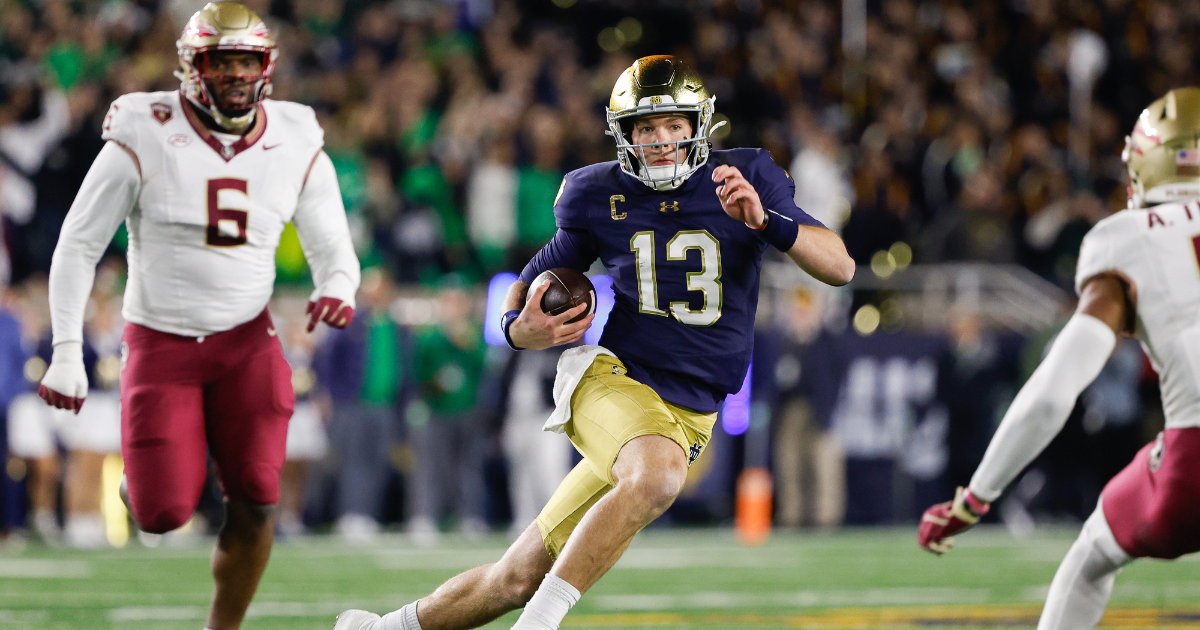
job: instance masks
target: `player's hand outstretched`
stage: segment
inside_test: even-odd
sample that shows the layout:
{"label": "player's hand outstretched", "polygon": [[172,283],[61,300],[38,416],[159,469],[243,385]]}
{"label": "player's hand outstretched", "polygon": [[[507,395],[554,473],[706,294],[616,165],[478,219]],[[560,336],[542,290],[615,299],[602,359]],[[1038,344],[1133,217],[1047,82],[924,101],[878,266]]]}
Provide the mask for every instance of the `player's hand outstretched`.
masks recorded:
{"label": "player's hand outstretched", "polygon": [[64,342],[54,346],[51,362],[37,390],[38,395],[50,405],[57,408],[71,410],[78,414],[88,393],[88,380],[83,361],[82,344],[78,342]]}
{"label": "player's hand outstretched", "polygon": [[766,220],[765,211],[762,205],[761,200],[756,190],[736,167],[723,165],[716,168],[713,173],[713,181],[720,184],[716,191],[720,202],[725,212],[731,217],[746,224],[753,229],[758,229]]}
{"label": "player's hand outstretched", "polygon": [[585,312],[588,306],[585,302],[558,315],[550,315],[544,312],[541,307],[542,297],[549,287],[549,283],[542,283],[532,290],[519,316],[509,326],[509,335],[512,341],[518,348],[537,350],[570,343],[579,340],[590,326],[594,318],[594,312],[576,323],[566,323]]}

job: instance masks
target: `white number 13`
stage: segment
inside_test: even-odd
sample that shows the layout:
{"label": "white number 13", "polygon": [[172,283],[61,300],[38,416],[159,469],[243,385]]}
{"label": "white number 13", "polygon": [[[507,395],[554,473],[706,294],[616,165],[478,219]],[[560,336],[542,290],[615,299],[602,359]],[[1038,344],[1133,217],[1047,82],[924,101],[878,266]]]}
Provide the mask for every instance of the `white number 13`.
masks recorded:
{"label": "white number 13", "polygon": [[[722,286],[720,280],[722,270],[719,241],[706,230],[687,230],[678,233],[667,243],[667,260],[687,260],[687,250],[696,249],[701,252],[701,271],[687,273],[687,287],[689,291],[699,291],[704,295],[701,309],[692,310],[687,301],[674,301],[669,304],[670,314],[683,324],[701,327],[714,325],[721,316],[722,300]],[[637,232],[630,241],[631,250],[635,253],[639,294],[639,310],[644,313],[667,316],[668,312],[658,307],[657,284],[655,264],[654,232]]]}

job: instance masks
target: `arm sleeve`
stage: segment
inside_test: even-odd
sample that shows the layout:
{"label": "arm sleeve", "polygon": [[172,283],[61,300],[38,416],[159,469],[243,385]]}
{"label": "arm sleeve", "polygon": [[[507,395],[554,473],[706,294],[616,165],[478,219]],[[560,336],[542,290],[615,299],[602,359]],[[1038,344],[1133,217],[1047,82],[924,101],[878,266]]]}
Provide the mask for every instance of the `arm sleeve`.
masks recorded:
{"label": "arm sleeve", "polygon": [[1088,314],[1075,314],[1055,339],[1045,358],[1014,399],[990,443],[982,461],[971,480],[969,488],[979,499],[990,502],[995,500],[1020,472],[1044,450],[1064,426],[1080,394],[1097,377],[1115,347],[1117,337],[1109,326]]}
{"label": "arm sleeve", "polygon": [[95,268],[121,223],[125,220],[135,203],[141,188],[140,172],[132,156],[120,146],[108,141],[102,149],[90,168],[65,219],[52,259],[49,281],[49,295],[54,344],[83,341],[82,330],[86,305],[94,282]]}
{"label": "arm sleeve", "polygon": [[541,273],[545,270],[562,267],[570,268],[585,273],[599,255],[590,232],[580,229],[560,228],[552,240],[548,243],[533,257],[520,274],[520,281],[530,284]]}
{"label": "arm sleeve", "polygon": [[299,198],[293,221],[312,274],[314,284],[322,295],[338,298],[353,306],[355,293],[360,283],[360,267],[352,242],[335,170],[329,157],[322,150],[315,158]]}
{"label": "arm sleeve", "polygon": [[779,216],[771,217],[777,220],[780,216],[787,220],[791,220],[802,226],[811,226],[826,227],[821,222],[797,206],[795,202],[795,182],[785,170],[776,165],[769,152],[760,149],[751,166],[751,172],[747,177],[758,193],[764,209]]}

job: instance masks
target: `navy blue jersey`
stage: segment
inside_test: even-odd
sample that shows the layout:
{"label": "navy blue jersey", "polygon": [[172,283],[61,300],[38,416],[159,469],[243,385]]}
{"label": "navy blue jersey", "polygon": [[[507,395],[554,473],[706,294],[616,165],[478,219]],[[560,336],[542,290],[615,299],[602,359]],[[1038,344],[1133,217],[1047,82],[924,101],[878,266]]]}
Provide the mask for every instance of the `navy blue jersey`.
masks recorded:
{"label": "navy blue jersey", "polygon": [[750,361],[762,258],[767,243],[743,223],[728,216],[720,205],[711,173],[723,163],[737,167],[759,194],[763,207],[803,225],[822,225],[794,205],[794,182],[761,148],[714,151],[704,168],[697,171],[677,191],[657,192],[621,171],[616,161],[600,163],[568,173],[554,208],[559,233],[525,268],[520,278],[528,284],[546,268],[569,267],[585,272],[598,257],[614,280],[615,303],[600,343],[624,361],[631,377],[652,387],[666,401],[698,411],[717,412],[726,396],[740,388]]}

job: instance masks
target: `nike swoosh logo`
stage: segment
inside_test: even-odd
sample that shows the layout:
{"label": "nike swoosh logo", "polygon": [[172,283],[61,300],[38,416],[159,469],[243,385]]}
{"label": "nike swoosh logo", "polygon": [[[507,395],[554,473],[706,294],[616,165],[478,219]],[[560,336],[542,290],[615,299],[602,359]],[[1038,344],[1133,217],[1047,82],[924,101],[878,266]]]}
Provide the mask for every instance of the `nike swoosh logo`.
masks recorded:
{"label": "nike swoosh logo", "polygon": [[269,336],[273,337],[277,335],[277,333],[276,329],[272,327],[268,327],[267,332]]}
{"label": "nike swoosh logo", "polygon": [[278,147],[283,143],[276,143],[278,144],[268,146],[264,144],[263,149],[264,151],[268,151]]}

